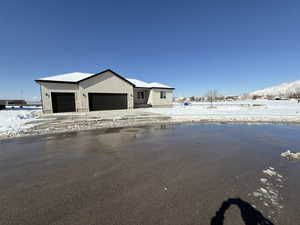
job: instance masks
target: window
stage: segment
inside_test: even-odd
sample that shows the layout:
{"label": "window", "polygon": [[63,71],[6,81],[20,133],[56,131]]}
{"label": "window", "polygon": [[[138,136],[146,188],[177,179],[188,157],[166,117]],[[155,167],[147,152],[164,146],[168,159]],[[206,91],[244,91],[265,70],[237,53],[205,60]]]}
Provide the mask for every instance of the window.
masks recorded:
{"label": "window", "polygon": [[137,98],[140,99],[144,99],[144,92],[137,92]]}
{"label": "window", "polygon": [[166,99],[166,91],[160,91],[160,98],[162,99]]}

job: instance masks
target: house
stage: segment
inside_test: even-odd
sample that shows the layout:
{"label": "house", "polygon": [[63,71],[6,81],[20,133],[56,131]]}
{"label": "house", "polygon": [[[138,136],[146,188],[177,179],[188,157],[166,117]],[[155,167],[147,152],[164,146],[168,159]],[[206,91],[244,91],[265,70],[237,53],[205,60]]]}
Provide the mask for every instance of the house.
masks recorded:
{"label": "house", "polygon": [[24,108],[22,107],[27,105],[27,102],[26,101],[21,99],[20,101],[20,99],[16,100],[9,100],[5,99],[7,100],[0,100],[0,110],[4,110],[6,107],[7,106],[13,106],[11,107],[20,106],[18,107],[22,108]]}
{"label": "house", "polygon": [[240,97],[238,96],[227,96],[223,98],[227,101],[236,101],[240,99]]}
{"label": "house", "polygon": [[126,78],[109,69],[95,74],[77,72],[42,78],[35,81],[40,84],[40,88],[43,110],[44,113],[73,112],[84,112],[100,110],[128,109],[133,108],[150,106],[155,107],[170,106],[172,105],[173,93],[174,88],[155,82],[151,83],[147,83],[139,80]]}
{"label": "house", "polygon": [[6,107],[6,101],[4,100],[0,100],[0,110],[4,110]]}

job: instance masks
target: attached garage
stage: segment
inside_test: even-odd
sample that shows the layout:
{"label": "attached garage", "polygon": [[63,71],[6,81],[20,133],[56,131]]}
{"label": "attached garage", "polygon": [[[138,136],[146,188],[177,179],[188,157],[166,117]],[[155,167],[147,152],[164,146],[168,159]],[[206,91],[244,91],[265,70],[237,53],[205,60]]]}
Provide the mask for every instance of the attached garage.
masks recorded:
{"label": "attached garage", "polygon": [[75,100],[75,94],[73,93],[58,93],[52,92],[51,95],[53,112],[55,113],[64,112],[74,112],[76,111]]}
{"label": "attached garage", "polygon": [[127,94],[107,93],[90,93],[88,94],[89,102],[89,109],[90,111],[103,110],[108,110],[127,109],[128,107],[128,99]]}
{"label": "attached garage", "polygon": [[173,88],[156,82],[148,83],[134,79],[125,78],[113,71],[109,69],[95,74],[75,72],[47,77],[36,80],[36,82],[40,84],[40,88],[43,110],[44,113],[75,112],[84,112],[104,110],[131,109],[140,106],[144,107],[155,106],[171,106],[173,97]]}

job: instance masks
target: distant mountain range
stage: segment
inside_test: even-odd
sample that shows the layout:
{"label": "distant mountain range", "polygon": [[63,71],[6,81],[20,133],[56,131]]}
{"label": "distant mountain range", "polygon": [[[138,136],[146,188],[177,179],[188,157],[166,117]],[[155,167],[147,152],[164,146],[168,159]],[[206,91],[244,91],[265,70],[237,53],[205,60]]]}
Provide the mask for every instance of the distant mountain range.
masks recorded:
{"label": "distant mountain range", "polygon": [[278,96],[282,95],[286,96],[292,93],[299,92],[300,92],[300,80],[296,80],[298,81],[295,81],[287,83],[283,83],[279,85],[264,89],[255,91],[249,94],[252,96],[254,95],[263,96],[270,95],[274,96]]}

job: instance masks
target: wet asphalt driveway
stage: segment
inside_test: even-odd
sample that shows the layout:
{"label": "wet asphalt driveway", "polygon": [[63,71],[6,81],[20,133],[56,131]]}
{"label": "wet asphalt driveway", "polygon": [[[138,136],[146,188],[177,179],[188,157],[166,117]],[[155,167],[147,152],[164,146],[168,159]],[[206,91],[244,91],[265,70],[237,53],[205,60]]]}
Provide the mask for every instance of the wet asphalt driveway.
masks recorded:
{"label": "wet asphalt driveway", "polygon": [[[229,202],[232,206],[225,208],[225,224],[245,224],[246,218],[242,219],[240,210],[244,210],[254,218],[261,213],[262,218],[276,224],[288,225],[300,224],[300,163],[287,161],[279,157],[280,153],[286,149],[299,150],[300,142],[300,127],[281,125],[222,125],[200,124],[198,125],[158,125],[146,127],[126,128],[116,128],[34,137],[19,138],[0,142],[0,224],[7,225],[69,224],[76,225],[90,225],[95,224],[112,225],[140,225],[161,224],[166,225],[221,224],[222,218],[213,219],[225,199],[235,198]],[[263,185],[259,178],[267,176],[261,172],[268,167],[272,167],[283,176],[281,184],[271,177],[267,177],[278,197],[278,205],[262,197],[256,197],[252,194]]]}

